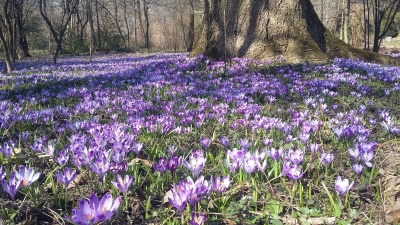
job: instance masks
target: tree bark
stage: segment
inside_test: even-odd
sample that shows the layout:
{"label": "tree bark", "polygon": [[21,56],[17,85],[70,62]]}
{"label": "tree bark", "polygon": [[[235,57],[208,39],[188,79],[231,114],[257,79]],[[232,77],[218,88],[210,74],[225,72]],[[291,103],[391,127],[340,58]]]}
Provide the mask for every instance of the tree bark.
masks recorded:
{"label": "tree bark", "polygon": [[26,36],[24,24],[23,11],[23,5],[24,1],[15,1],[15,17],[18,29],[18,43],[20,52],[20,56],[21,58],[30,57],[29,48]]}
{"label": "tree bark", "polygon": [[98,41],[97,39],[98,48],[101,48],[102,47],[101,42],[101,30],[100,26],[99,11],[98,4],[99,6],[98,0],[94,0],[96,1],[95,4],[96,15],[97,31],[97,35]]}
{"label": "tree bark", "polygon": [[127,6],[128,8],[126,1],[127,0],[123,0],[123,12],[124,18],[125,28],[127,32],[127,37],[128,47],[129,51],[131,49],[130,36],[130,28],[127,15]]}
{"label": "tree bark", "polygon": [[[324,26],[319,19],[310,1],[311,0],[270,0],[266,1],[250,0],[234,0],[224,1],[204,0],[204,13],[203,28],[195,47],[191,54],[192,56],[201,53],[215,59],[224,57],[225,51],[227,57],[248,57],[262,59],[269,59],[279,56],[284,56],[285,60],[292,63],[309,62],[326,62],[330,59],[336,57],[349,57],[379,61],[379,56],[372,53],[356,49],[334,37]],[[224,19],[224,9],[225,8],[226,16]]]}
{"label": "tree bark", "polygon": [[188,39],[188,43],[187,50],[188,52],[192,51],[194,42],[194,8],[194,0],[189,0],[190,13],[189,14],[189,26]]}
{"label": "tree bark", "polygon": [[144,33],[145,41],[145,48],[148,49],[150,48],[150,41],[149,30],[150,26],[149,17],[149,8],[148,4],[146,0],[143,0],[144,20],[145,18],[145,35]]}
{"label": "tree bark", "polygon": [[138,0],[136,1],[137,5],[137,11],[138,15],[137,13],[140,28],[141,30],[141,32],[145,40],[145,31],[142,18],[142,14],[141,9],[142,11],[141,7],[141,3],[140,0]]}
{"label": "tree bark", "polygon": [[94,25],[93,15],[92,4],[92,0],[89,0],[87,7],[87,14],[89,22],[90,30],[91,42],[94,46],[94,50],[95,49],[99,47],[97,43],[96,35]]}
{"label": "tree bark", "polygon": [[0,39],[3,46],[4,53],[5,57],[6,68],[8,73],[11,73],[13,68],[12,67],[11,59],[7,41],[5,40],[5,36],[2,28],[4,24],[4,21],[1,17],[0,34]]}

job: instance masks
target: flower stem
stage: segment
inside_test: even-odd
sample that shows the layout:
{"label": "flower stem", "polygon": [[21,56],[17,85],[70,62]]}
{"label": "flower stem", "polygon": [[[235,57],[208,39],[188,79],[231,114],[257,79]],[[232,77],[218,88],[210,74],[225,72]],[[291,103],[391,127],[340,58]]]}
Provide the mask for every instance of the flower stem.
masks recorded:
{"label": "flower stem", "polygon": [[65,186],[65,191],[64,192],[65,196],[64,203],[64,209],[67,210],[67,200],[68,202],[67,197],[67,186]]}

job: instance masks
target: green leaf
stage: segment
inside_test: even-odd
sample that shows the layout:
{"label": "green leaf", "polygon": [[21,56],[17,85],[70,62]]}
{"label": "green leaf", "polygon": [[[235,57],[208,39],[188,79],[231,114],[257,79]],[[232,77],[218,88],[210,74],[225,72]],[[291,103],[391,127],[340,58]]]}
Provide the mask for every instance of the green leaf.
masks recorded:
{"label": "green leaf", "polygon": [[359,218],[359,214],[357,210],[355,209],[350,209],[349,212],[349,217],[353,219],[358,219]]}
{"label": "green leaf", "polygon": [[280,202],[276,200],[272,199],[270,199],[267,204],[266,208],[270,214],[274,214],[279,215],[283,210],[283,208]]}
{"label": "green leaf", "polygon": [[309,215],[311,211],[312,210],[307,209],[309,208],[301,207],[300,210],[301,213],[304,214]]}
{"label": "green leaf", "polygon": [[251,215],[247,217],[249,222],[252,224],[259,223],[262,217],[260,216],[255,216]]}
{"label": "green leaf", "polygon": [[335,217],[340,218],[342,213],[341,210],[337,209],[338,210],[336,210],[331,214]]}
{"label": "green leaf", "polygon": [[338,219],[338,225],[350,225],[352,224],[344,220]]}
{"label": "green leaf", "polygon": [[310,214],[308,214],[312,217],[316,217],[321,216],[321,211],[319,209],[315,208],[314,208],[310,210]]}
{"label": "green leaf", "polygon": [[275,225],[283,225],[283,223],[278,219],[273,218],[273,219],[270,220],[270,224]]}

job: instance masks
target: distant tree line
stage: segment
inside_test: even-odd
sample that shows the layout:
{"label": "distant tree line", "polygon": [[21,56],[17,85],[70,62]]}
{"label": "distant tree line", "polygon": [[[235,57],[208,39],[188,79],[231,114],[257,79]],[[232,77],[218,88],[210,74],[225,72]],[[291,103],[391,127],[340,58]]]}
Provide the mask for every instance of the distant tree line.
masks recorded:
{"label": "distant tree line", "polygon": [[400,24],[400,14],[398,14],[400,7],[400,0],[317,0],[311,0],[321,20],[330,31],[336,34],[345,42],[369,51],[378,52],[383,39],[388,36],[395,37],[399,34]]}
{"label": "distant tree line", "polygon": [[[49,51],[54,55],[53,62],[56,63],[59,54],[85,54],[97,52],[150,50],[182,52],[191,51],[202,23],[203,0],[0,0],[0,39],[3,51],[3,56],[8,71],[12,71],[12,64],[15,60],[29,57],[32,51]],[[315,10],[326,27],[346,42],[371,51],[378,52],[382,41],[387,35],[396,36],[398,32],[399,19],[397,15],[400,5],[400,0],[312,0]]]}

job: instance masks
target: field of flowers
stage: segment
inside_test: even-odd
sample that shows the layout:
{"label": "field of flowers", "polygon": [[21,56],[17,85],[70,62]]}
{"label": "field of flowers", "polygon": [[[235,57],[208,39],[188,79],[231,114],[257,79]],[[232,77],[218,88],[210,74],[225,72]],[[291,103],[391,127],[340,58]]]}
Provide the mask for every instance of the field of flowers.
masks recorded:
{"label": "field of flowers", "polygon": [[83,57],[61,58],[57,67],[44,60],[20,61],[13,74],[0,74],[0,224],[98,224],[296,224],[364,224],[384,222],[387,209],[385,205],[389,197],[384,186],[383,171],[389,172],[382,162],[392,158],[392,152],[400,152],[400,68],[385,66],[346,59],[335,59],[332,64],[318,65],[303,64],[290,66],[284,64],[283,59],[268,61],[256,61],[248,59],[233,59],[228,62],[211,61],[204,57],[188,58],[186,54],[127,55],[96,56],[92,62]]}

